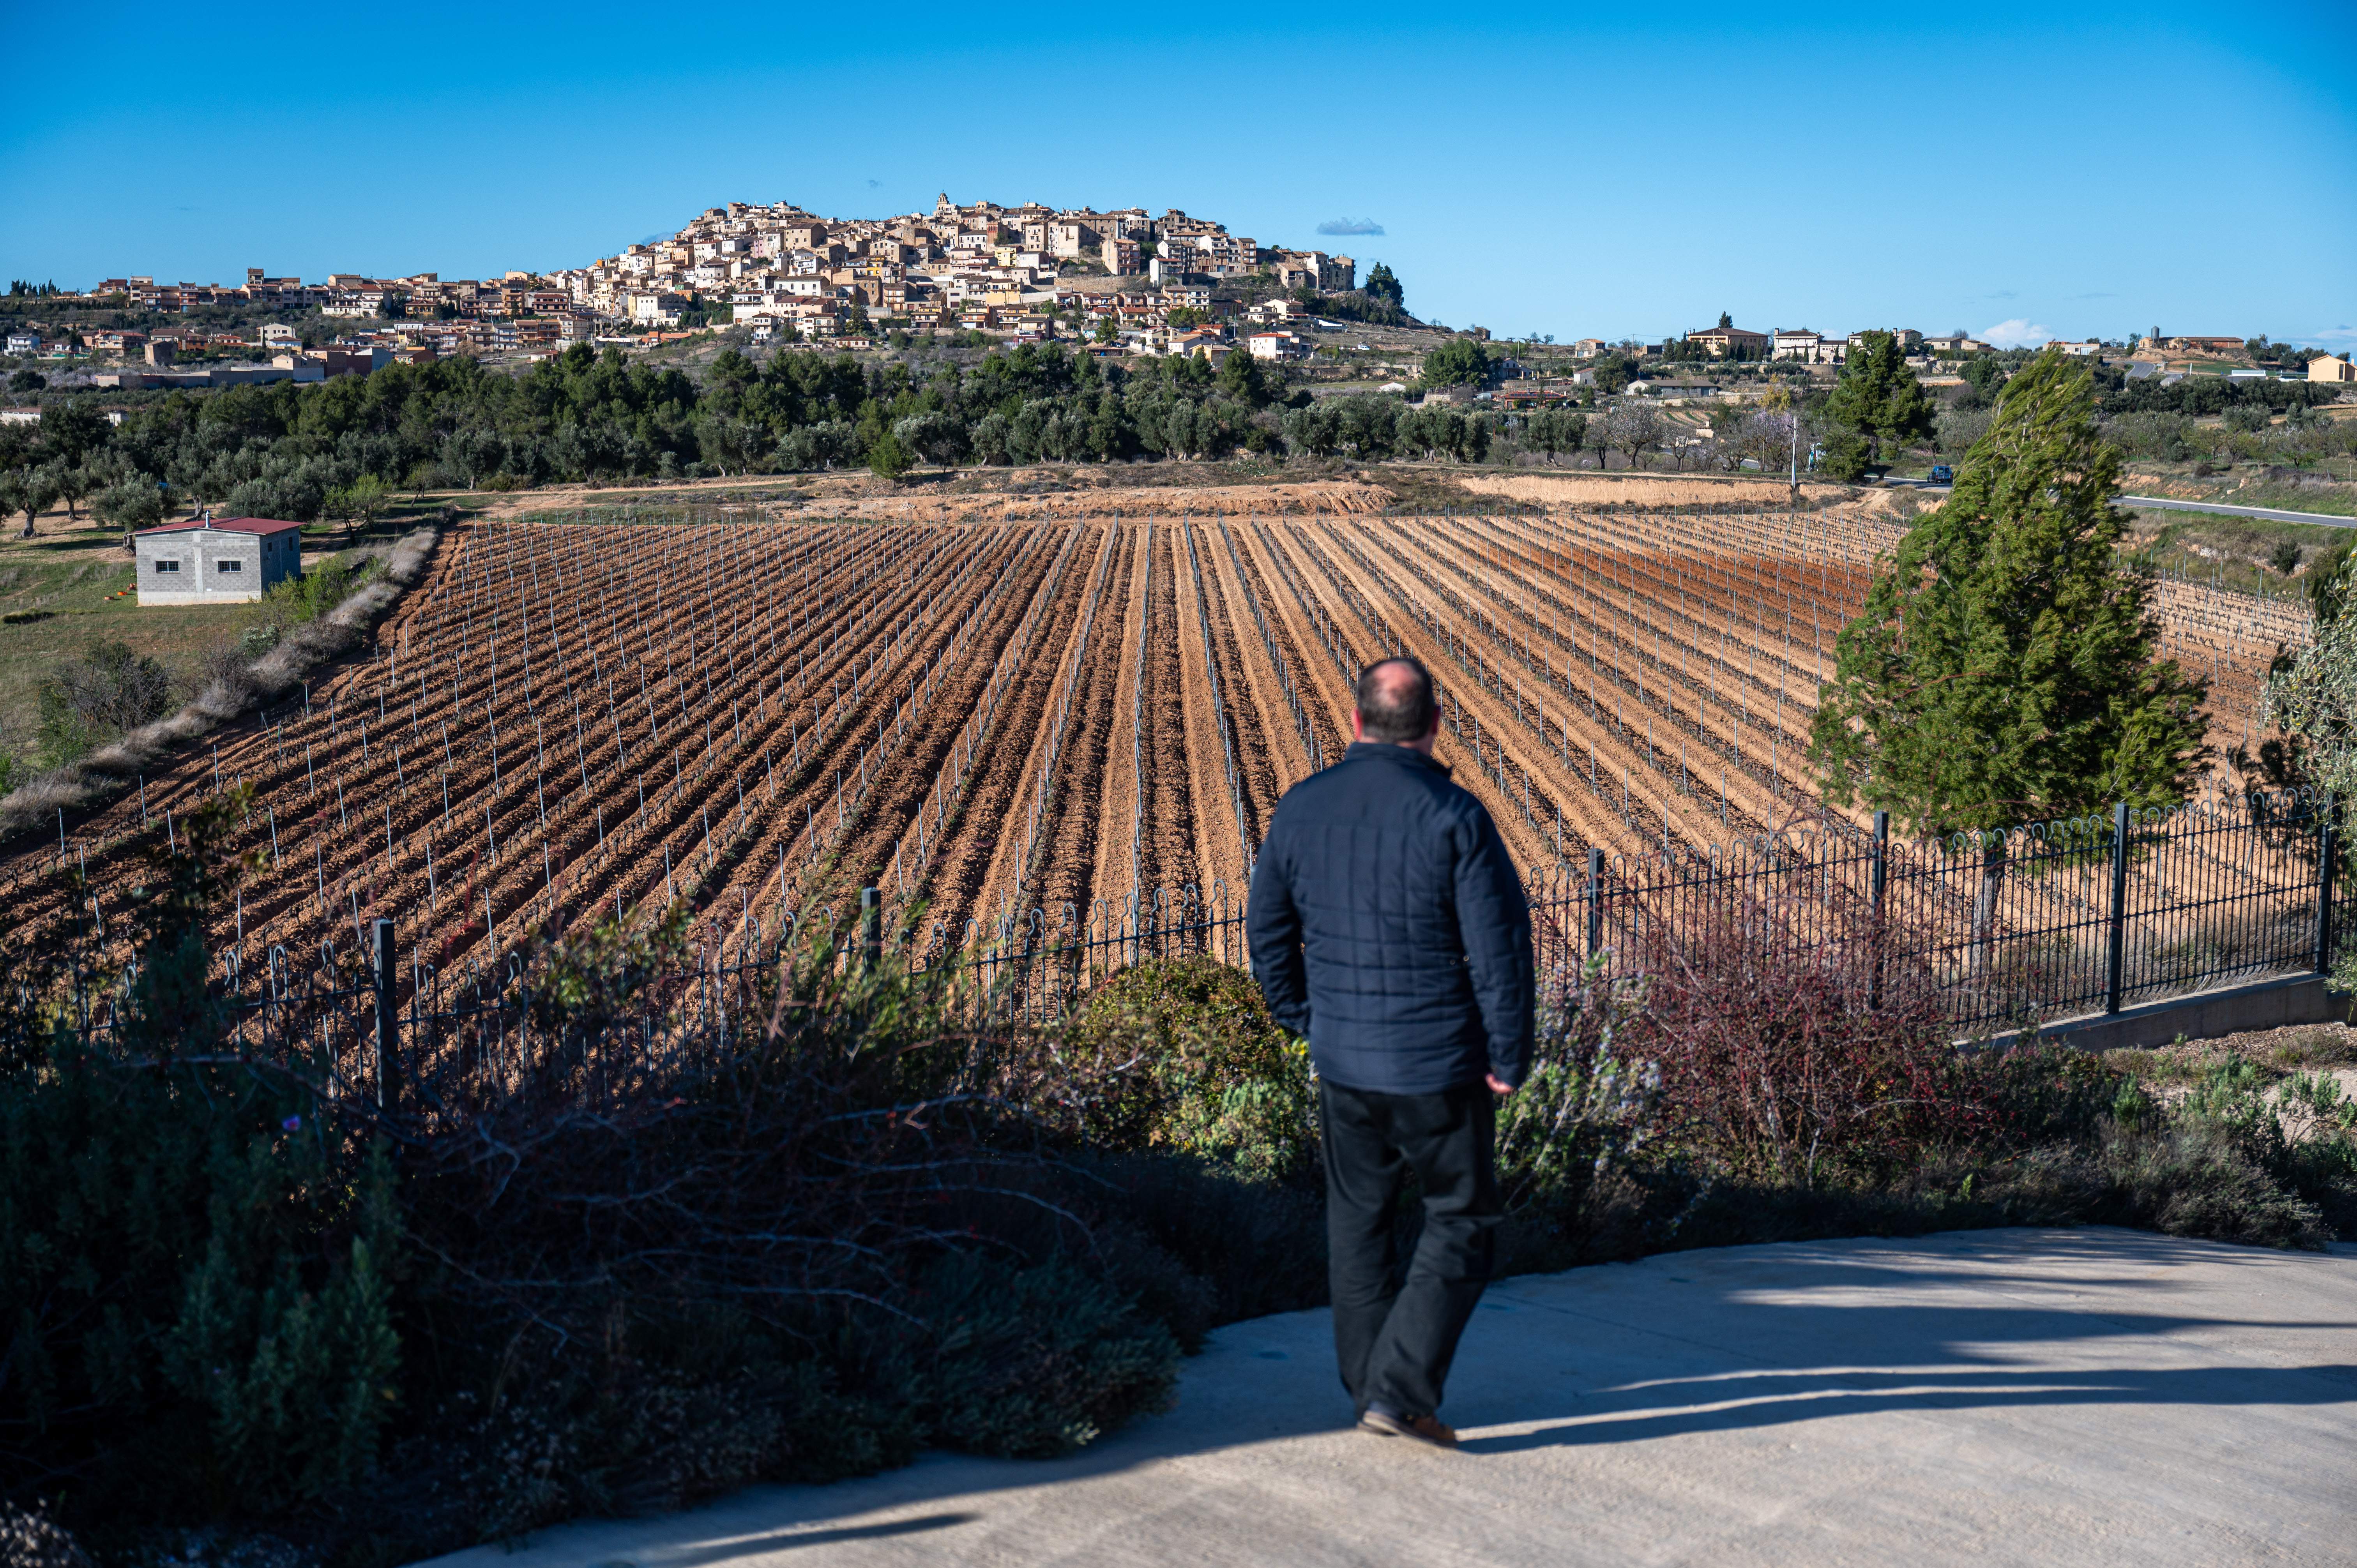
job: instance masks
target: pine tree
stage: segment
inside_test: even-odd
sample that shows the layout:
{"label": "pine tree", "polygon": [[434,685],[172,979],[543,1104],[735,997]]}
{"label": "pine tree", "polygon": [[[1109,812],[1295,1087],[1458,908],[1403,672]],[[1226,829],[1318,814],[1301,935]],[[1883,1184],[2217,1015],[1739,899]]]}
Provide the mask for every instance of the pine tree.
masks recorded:
{"label": "pine tree", "polygon": [[1825,418],[1834,428],[1828,432],[1827,466],[1835,478],[1852,481],[1863,477],[1867,464],[1878,458],[1883,440],[1898,444],[1928,438],[1934,429],[1932,404],[1905,361],[1903,350],[1890,332],[1868,331],[1859,348],[1846,357],[1838,380],[1824,408]]}
{"label": "pine tree", "polygon": [[2080,816],[2120,801],[2148,808],[2182,800],[2209,757],[2205,684],[2158,653],[2161,631],[2150,573],[2115,553],[2125,523],[2108,503],[2117,486],[2118,455],[2097,434],[2091,372],[2050,349],[2006,384],[1989,428],[1965,456],[1948,500],[1911,530],[1870,587],[1865,610],[1839,634],[1835,677],[1823,688],[1811,746],[1826,800],[1839,807],[1861,797],[1918,835],[1983,832],[1984,882],[1975,915],[1975,948],[1986,942],[2005,865],[2004,827],[2025,821]]}

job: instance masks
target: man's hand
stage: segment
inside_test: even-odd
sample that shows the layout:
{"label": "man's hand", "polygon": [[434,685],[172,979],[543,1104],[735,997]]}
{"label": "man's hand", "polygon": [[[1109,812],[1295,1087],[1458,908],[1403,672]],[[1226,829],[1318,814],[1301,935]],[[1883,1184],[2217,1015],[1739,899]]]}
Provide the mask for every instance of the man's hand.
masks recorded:
{"label": "man's hand", "polygon": [[1487,1086],[1495,1093],[1501,1096],[1508,1096],[1514,1092],[1514,1087],[1502,1082],[1495,1074],[1486,1074]]}

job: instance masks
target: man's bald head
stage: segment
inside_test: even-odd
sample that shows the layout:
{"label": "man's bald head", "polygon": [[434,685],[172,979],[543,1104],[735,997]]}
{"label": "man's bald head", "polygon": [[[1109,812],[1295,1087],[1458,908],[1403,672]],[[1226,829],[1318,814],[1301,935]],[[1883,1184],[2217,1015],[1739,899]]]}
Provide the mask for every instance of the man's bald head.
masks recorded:
{"label": "man's bald head", "polygon": [[1362,739],[1391,744],[1411,744],[1425,739],[1435,728],[1437,712],[1434,685],[1429,671],[1417,660],[1398,655],[1369,664],[1356,681],[1355,701]]}

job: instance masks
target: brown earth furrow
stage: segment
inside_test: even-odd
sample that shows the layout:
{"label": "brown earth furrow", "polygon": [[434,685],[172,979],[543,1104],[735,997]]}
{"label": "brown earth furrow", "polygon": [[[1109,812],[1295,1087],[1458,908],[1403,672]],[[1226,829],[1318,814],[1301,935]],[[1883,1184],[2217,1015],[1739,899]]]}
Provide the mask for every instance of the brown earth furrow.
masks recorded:
{"label": "brown earth furrow", "polygon": [[1287,711],[1271,676],[1254,682],[1254,661],[1245,651],[1246,643],[1257,644],[1249,612],[1229,576],[1221,570],[1225,559],[1216,524],[1193,528],[1210,615],[1210,635],[1243,798],[1245,843],[1255,846],[1265,834],[1278,798],[1290,779],[1289,766],[1301,767],[1297,739],[1290,734],[1289,714],[1278,732],[1266,704],[1274,701],[1278,715]]}
{"label": "brown earth furrow", "polygon": [[1126,718],[1118,706],[1125,651],[1120,635],[1127,621],[1128,596],[1137,547],[1135,529],[1115,525],[1110,532],[1111,573],[1096,614],[1071,716],[1049,789],[1048,822],[1026,882],[1037,890],[1037,902],[1057,914],[1060,929],[1076,929],[1090,917],[1103,892],[1094,877],[1110,824],[1117,821],[1125,838],[1130,818],[1127,802],[1110,792],[1114,731]]}
{"label": "brown earth furrow", "polygon": [[1181,590],[1184,577],[1181,533],[1176,523],[1165,522],[1154,527],[1149,568],[1149,605],[1146,660],[1140,673],[1146,736],[1143,747],[1146,806],[1138,897],[1149,908],[1157,893],[1180,897],[1189,886],[1208,899],[1223,864],[1212,847],[1225,819],[1201,816],[1196,781],[1210,762],[1198,749],[1205,743],[1196,714],[1201,704],[1188,703],[1190,660],[1200,656],[1191,640],[1190,597]]}
{"label": "brown earth furrow", "polygon": [[1106,656],[1113,661],[1114,674],[1100,780],[1100,822],[1089,867],[1087,912],[1092,929],[1100,929],[1109,912],[1125,907],[1137,890],[1142,870],[1146,791],[1144,703],[1145,637],[1152,585],[1151,523],[1125,523],[1126,554],[1122,617]]}
{"label": "brown earth furrow", "polygon": [[1286,651],[1305,712],[1318,741],[1318,754],[1326,767],[1339,761],[1351,739],[1352,687],[1361,660],[1351,658],[1352,646],[1300,564],[1287,553],[1276,532],[1263,523],[1240,539],[1258,582],[1265,585],[1263,597],[1281,645]]}
{"label": "brown earth furrow", "polygon": [[[1442,755],[1454,765],[1464,764],[1460,780],[1481,796],[1519,858],[1530,864],[1551,864],[1559,857],[1554,824],[1559,812],[1567,836],[1575,815],[1575,791],[1583,790],[1618,819],[1618,831],[1597,842],[1619,854],[1639,849],[1659,839],[1652,823],[1672,806],[1668,798],[1639,782],[1645,770],[1641,756],[1620,736],[1596,736],[1600,777],[1593,780],[1577,773],[1516,718],[1513,704],[1473,680],[1449,650],[1458,639],[1436,637],[1427,623],[1452,619],[1424,586],[1394,564],[1385,568],[1376,559],[1389,542],[1372,524],[1354,529],[1370,550],[1368,559],[1347,559],[1346,570],[1356,570],[1363,589],[1403,607],[1395,621],[1443,679],[1454,722],[1444,732]],[[1534,785],[1531,821],[1523,817],[1520,774]],[[1491,770],[1498,749],[1513,765],[1502,785]],[[1629,803],[1624,815],[1609,795],[1615,770]],[[1596,812],[1576,814],[1602,828]],[[1680,801],[1672,822],[1684,814]]]}
{"label": "brown earth furrow", "polygon": [[[1691,638],[1703,625],[1701,598],[1690,599],[1681,585],[1676,610],[1671,609],[1666,590],[1658,600],[1636,601],[1609,592],[1586,606],[1571,603],[1566,640],[1562,599],[1526,578],[1520,592],[1490,591],[1521,617],[1528,642],[1554,643],[1553,653],[1567,656],[1585,639],[1587,681],[1597,678],[1596,644],[1599,635],[1611,645],[1613,656],[1605,673],[1617,709],[1622,693],[1636,695],[1678,735],[1690,736],[1717,756],[1692,758],[1706,768],[1714,759],[1723,768],[1732,766],[1740,777],[1732,803],[1738,827],[1778,816],[1780,790],[1750,789],[1754,772],[1773,774],[1774,768],[1757,768],[1742,745],[1737,725],[1760,722],[1741,705],[1733,720],[1715,694],[1716,676],[1706,689],[1693,669],[1725,662],[1725,650],[1698,650]],[[1796,764],[1804,745],[1804,726],[1780,725]],[[1607,559],[1601,574],[1616,585],[1629,574],[1629,563]],[[1661,577],[1683,579],[1684,561],[1674,557],[1662,564]],[[1543,618],[1522,598],[1537,595],[1553,611]],[[1448,544],[1427,541],[1437,561],[1447,559]],[[1555,673],[1551,657],[1543,672],[1552,677]],[[1792,715],[1797,725],[1805,712],[1796,705]],[[1771,762],[1785,747],[1770,750]]]}
{"label": "brown earth furrow", "polygon": [[1208,900],[1241,899],[1245,889],[1251,844],[1256,844],[1230,781],[1231,741],[1222,730],[1209,627],[1212,606],[1201,580],[1199,531],[1183,518],[1170,530],[1169,553],[1177,600],[1175,615],[1178,658],[1173,694],[1184,725],[1187,786],[1199,834],[1197,854],[1201,866],[1203,897]]}
{"label": "brown earth furrow", "polygon": [[[1441,748],[1526,862],[1594,844],[1626,854],[1671,837],[1698,845],[1777,823],[1810,799],[1803,746],[1835,638],[1901,530],[1889,519],[1839,507],[1809,513],[1559,510],[1494,517],[1110,520],[1039,524],[497,522],[456,528],[369,645],[266,714],[229,725],[69,831],[64,865],[89,872],[88,897],[61,875],[59,844],[21,844],[0,864],[0,894],[18,923],[119,917],[150,850],[225,786],[251,787],[253,811],[229,827],[227,847],[263,862],[213,920],[217,942],[308,967],[328,940],[347,962],[369,917],[388,913],[424,961],[488,975],[529,930],[624,912],[638,922],[677,896],[708,945],[824,904],[843,912],[868,883],[953,923],[1044,904],[1060,926],[1102,924],[1138,896],[1170,918],[1221,893],[1240,899],[1251,854],[1282,790],[1347,744],[1349,680],[1362,660],[1396,646],[1425,659],[1447,683],[1449,728]],[[2222,750],[2258,739],[2253,714],[2287,611],[2172,579],[2158,593],[2167,653],[2208,678]],[[1085,660],[1073,660],[1081,610],[1103,567]],[[1064,681],[1071,686],[1054,768],[1045,760]],[[1001,702],[978,735],[984,696],[1004,665]],[[1045,800],[1027,858],[1031,800]]]}
{"label": "brown earth furrow", "polygon": [[[1546,734],[1548,702],[1555,703],[1554,725],[1568,732],[1554,749],[1573,754],[1609,733],[1660,782],[1685,800],[1711,787],[1711,763],[1722,764],[1715,794],[1721,802],[1714,830],[1719,835],[1749,831],[1773,812],[1771,791],[1755,789],[1726,714],[1715,727],[1698,693],[1682,693],[1656,649],[1648,648],[1641,630],[1609,605],[1597,611],[1574,608],[1571,638],[1564,639],[1555,624],[1522,609],[1520,628],[1497,627],[1455,609],[1469,585],[1448,578],[1445,544],[1405,539],[1394,542],[1411,576],[1425,584],[1459,627],[1467,657],[1478,656],[1485,678],[1531,684],[1537,729]],[[1551,639],[1565,664],[1534,656],[1534,648]],[[1614,657],[1600,661],[1595,657],[1599,635],[1607,639]],[[1586,676],[1587,707],[1580,708],[1580,675]],[[1584,635],[1587,662],[1582,671],[1577,651]],[[1600,697],[1594,688],[1599,673],[1608,683]],[[1633,723],[1626,700],[1637,699]]]}
{"label": "brown earth furrow", "polygon": [[1048,604],[1029,657],[1013,673],[988,745],[980,754],[955,821],[952,824],[926,885],[933,918],[947,930],[997,934],[1017,908],[1012,891],[1015,875],[1009,841],[1021,828],[1016,819],[1040,742],[1041,723],[1056,680],[1057,665],[1040,650],[1061,648],[1070,638],[1088,589],[1091,575],[1077,558],[1068,564]]}
{"label": "brown earth furrow", "polygon": [[1081,659],[1083,637],[1092,650],[1101,646],[1092,612],[1102,607],[1103,585],[1111,580],[1118,553],[1116,531],[1105,524],[1081,523],[1082,543],[1067,574],[1074,591],[1068,615],[1061,616],[1037,645],[1030,662],[1039,671],[1045,688],[1036,721],[1002,732],[1002,748],[1020,757],[1017,779],[994,847],[990,871],[977,897],[982,907],[1029,910],[1044,905],[1034,874],[1041,860],[1040,848],[1055,840],[1059,801],[1056,785],[1071,728],[1080,720],[1088,673]]}
{"label": "brown earth furrow", "polygon": [[1248,546],[1251,524],[1224,521],[1218,526],[1220,580],[1236,611],[1232,624],[1253,690],[1254,708],[1269,736],[1274,757],[1281,765],[1278,793],[1340,757],[1329,717],[1325,725],[1318,683],[1319,665],[1309,664],[1285,613],[1291,598],[1258,564]]}

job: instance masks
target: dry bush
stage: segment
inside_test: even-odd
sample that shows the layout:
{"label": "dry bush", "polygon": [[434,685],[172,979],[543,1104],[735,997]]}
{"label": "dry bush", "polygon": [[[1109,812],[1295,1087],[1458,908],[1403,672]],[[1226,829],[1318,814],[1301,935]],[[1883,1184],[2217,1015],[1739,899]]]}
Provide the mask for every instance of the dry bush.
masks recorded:
{"label": "dry bush", "polygon": [[1973,1071],[1953,1046],[1940,992],[1913,953],[1929,950],[1836,891],[1829,907],[1792,892],[1734,898],[1677,922],[1642,918],[1632,966],[1645,976],[1646,1002],[1633,1047],[1658,1065],[1664,1135],[1736,1172],[1813,1185],[1829,1168],[1889,1172],[1939,1144],[1971,1141],[1996,1132],[2003,1118],[1986,1075]]}
{"label": "dry bush", "polygon": [[217,692],[222,704],[234,704],[239,712],[256,703],[260,694],[251,671],[253,660],[236,639],[221,639],[206,648],[189,669],[183,672],[176,682],[184,703],[194,703]]}
{"label": "dry bush", "polygon": [[522,1078],[445,1096],[403,1157],[406,1240],[433,1267],[414,1310],[437,1361],[459,1370],[447,1417],[460,1427],[476,1528],[496,1536],[576,1513],[671,1507],[756,1478],[818,1479],[905,1460],[926,1440],[1010,1455],[1060,1453],[1167,1400],[1179,1352],[1170,1332],[1086,1266],[1095,1240],[1059,1175],[1059,1158],[1094,1102],[1119,1094],[1107,1074],[1058,1060],[1050,1041],[1027,1031],[974,1032],[953,1026],[942,992],[891,968],[862,973],[822,951],[775,977],[751,1036],[694,1050],[663,1071],[609,1058],[639,1050],[639,1020],[666,1011],[678,932],[629,939],[609,931],[546,943],[531,957],[535,1064]]}
{"label": "dry bush", "polygon": [[0,1499],[0,1568],[90,1568],[91,1559],[72,1535],[48,1517],[47,1509],[38,1504],[27,1510]]}

